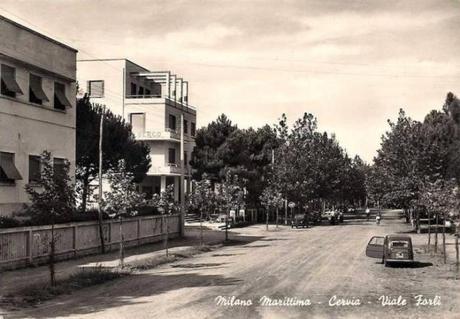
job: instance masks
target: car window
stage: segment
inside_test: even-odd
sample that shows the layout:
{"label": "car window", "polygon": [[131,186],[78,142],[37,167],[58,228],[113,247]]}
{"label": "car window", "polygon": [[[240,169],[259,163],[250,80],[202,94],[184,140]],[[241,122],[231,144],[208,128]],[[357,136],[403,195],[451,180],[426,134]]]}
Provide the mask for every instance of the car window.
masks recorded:
{"label": "car window", "polygon": [[408,242],[406,241],[391,241],[390,243],[390,247],[393,248],[408,248]]}
{"label": "car window", "polygon": [[369,244],[374,245],[383,245],[384,243],[384,238],[382,237],[374,237]]}

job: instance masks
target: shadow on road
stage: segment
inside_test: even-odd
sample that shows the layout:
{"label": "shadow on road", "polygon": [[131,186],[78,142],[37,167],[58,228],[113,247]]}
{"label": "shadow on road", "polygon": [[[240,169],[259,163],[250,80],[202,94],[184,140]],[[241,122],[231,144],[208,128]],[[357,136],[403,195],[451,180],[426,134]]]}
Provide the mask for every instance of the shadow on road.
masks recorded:
{"label": "shadow on road", "polygon": [[225,263],[191,263],[187,264],[181,264],[171,265],[172,268],[216,268],[220,266],[227,264]]}
{"label": "shadow on road", "polygon": [[224,254],[213,254],[212,257],[227,257],[239,255],[243,255],[242,254],[238,254],[234,253],[230,254],[222,253]]}
{"label": "shadow on road", "polygon": [[409,263],[392,263],[388,265],[389,267],[396,268],[423,268],[433,266],[433,263],[429,262],[413,261],[415,262]]}
{"label": "shadow on road", "polygon": [[[57,306],[53,307],[52,313],[53,317],[61,317],[91,314],[97,317],[97,312],[126,305],[131,305],[148,303],[145,298],[184,288],[205,287],[231,286],[240,284],[244,281],[231,277],[226,277],[219,275],[201,275],[197,273],[189,273],[185,274],[160,275],[152,274],[139,274],[133,275],[113,283],[110,289],[110,295],[106,294],[102,286],[97,288],[93,287],[87,289],[88,293],[84,299],[68,299]],[[33,318],[50,318],[50,313],[45,310],[43,313],[37,311],[33,313]],[[7,318],[23,318],[22,313],[13,313]],[[92,298],[87,298],[89,294]]]}
{"label": "shadow on road", "polygon": [[290,239],[282,238],[262,238],[264,239],[260,239],[260,241],[286,241]]}

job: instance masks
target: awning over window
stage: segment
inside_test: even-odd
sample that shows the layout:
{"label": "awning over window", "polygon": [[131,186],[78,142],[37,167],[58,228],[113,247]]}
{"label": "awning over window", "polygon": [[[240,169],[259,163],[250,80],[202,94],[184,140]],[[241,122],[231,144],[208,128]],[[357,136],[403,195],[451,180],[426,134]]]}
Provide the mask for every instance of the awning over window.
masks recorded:
{"label": "awning over window", "polygon": [[22,180],[22,177],[16,167],[14,163],[14,158],[13,154],[7,153],[0,153],[0,166],[3,171],[8,178],[14,180]]}
{"label": "awning over window", "polygon": [[8,68],[3,65],[2,66],[1,79],[3,80],[8,90],[19,94],[23,94],[23,93],[17,82],[16,82],[14,69],[12,69]]}
{"label": "awning over window", "polygon": [[42,82],[40,77],[34,76],[31,75],[30,80],[30,88],[34,94],[36,98],[45,101],[49,101],[49,100],[42,88]]}
{"label": "awning over window", "polygon": [[61,104],[68,107],[72,107],[72,106],[70,102],[65,95],[63,91],[59,90],[55,90],[55,94],[57,98]]}

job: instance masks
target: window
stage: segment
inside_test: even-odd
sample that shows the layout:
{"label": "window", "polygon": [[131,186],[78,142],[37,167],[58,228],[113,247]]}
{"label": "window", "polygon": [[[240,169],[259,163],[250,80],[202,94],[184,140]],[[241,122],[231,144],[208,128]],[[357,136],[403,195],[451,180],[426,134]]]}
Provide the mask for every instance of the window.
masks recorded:
{"label": "window", "polygon": [[151,91],[150,90],[146,88],[145,90],[145,94],[146,96],[150,96],[151,95]]}
{"label": "window", "polygon": [[168,163],[173,164],[177,163],[176,162],[176,152],[175,148],[169,148],[168,151]]}
{"label": "window", "polygon": [[90,97],[96,98],[100,98],[104,97],[104,81],[102,80],[95,80],[93,81],[88,81],[88,92]]}
{"label": "window", "polygon": [[131,90],[130,95],[133,96],[137,95],[137,85],[135,83],[131,83]]}
{"label": "window", "polygon": [[188,134],[188,121],[184,119],[183,124],[183,126],[184,134]]}
{"label": "window", "polygon": [[139,88],[139,95],[142,96],[144,95],[144,89],[141,85]]}
{"label": "window", "polygon": [[62,175],[66,172],[65,171],[66,160],[62,158],[56,158],[56,156],[53,160],[53,166],[54,174],[57,175]]}
{"label": "window", "polygon": [[137,136],[139,137],[143,136],[143,135],[145,131],[145,113],[131,113],[130,116],[130,123],[132,128],[132,132]]}
{"label": "window", "polygon": [[23,94],[22,90],[21,89],[16,81],[16,72],[15,68],[2,64],[1,67],[1,94],[4,95],[12,97],[16,97],[16,94]]}
{"label": "window", "polygon": [[29,183],[39,182],[41,178],[41,160],[40,156],[29,155]]}
{"label": "window", "polygon": [[65,89],[65,85],[61,83],[55,82],[54,89],[54,108],[57,109],[61,110],[65,110],[66,106],[71,108],[71,102],[67,99]]}
{"label": "window", "polygon": [[30,74],[29,83],[29,101],[32,103],[40,104],[40,105],[45,101],[49,101],[49,100],[42,88],[42,78],[39,76],[32,74]]}
{"label": "window", "polygon": [[0,152],[0,183],[4,183],[13,184],[15,183],[15,180],[22,180],[22,177],[17,169],[15,165],[14,158],[14,154],[12,153]]}
{"label": "window", "polygon": [[169,117],[169,127],[170,129],[175,131],[176,129],[176,118],[175,116],[170,114]]}
{"label": "window", "polygon": [[191,135],[194,136],[195,136],[196,132],[196,124],[192,122],[191,123]]}
{"label": "window", "polygon": [[184,166],[187,166],[188,164],[188,158],[187,153],[188,152],[184,151]]}

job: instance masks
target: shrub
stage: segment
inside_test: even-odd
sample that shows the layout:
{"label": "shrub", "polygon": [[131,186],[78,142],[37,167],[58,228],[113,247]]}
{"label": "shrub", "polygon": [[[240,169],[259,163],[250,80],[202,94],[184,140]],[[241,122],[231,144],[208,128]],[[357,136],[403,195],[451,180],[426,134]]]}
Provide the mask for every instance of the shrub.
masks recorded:
{"label": "shrub", "polygon": [[7,228],[18,227],[22,226],[22,223],[18,220],[12,217],[2,216],[0,216],[0,228]]}

